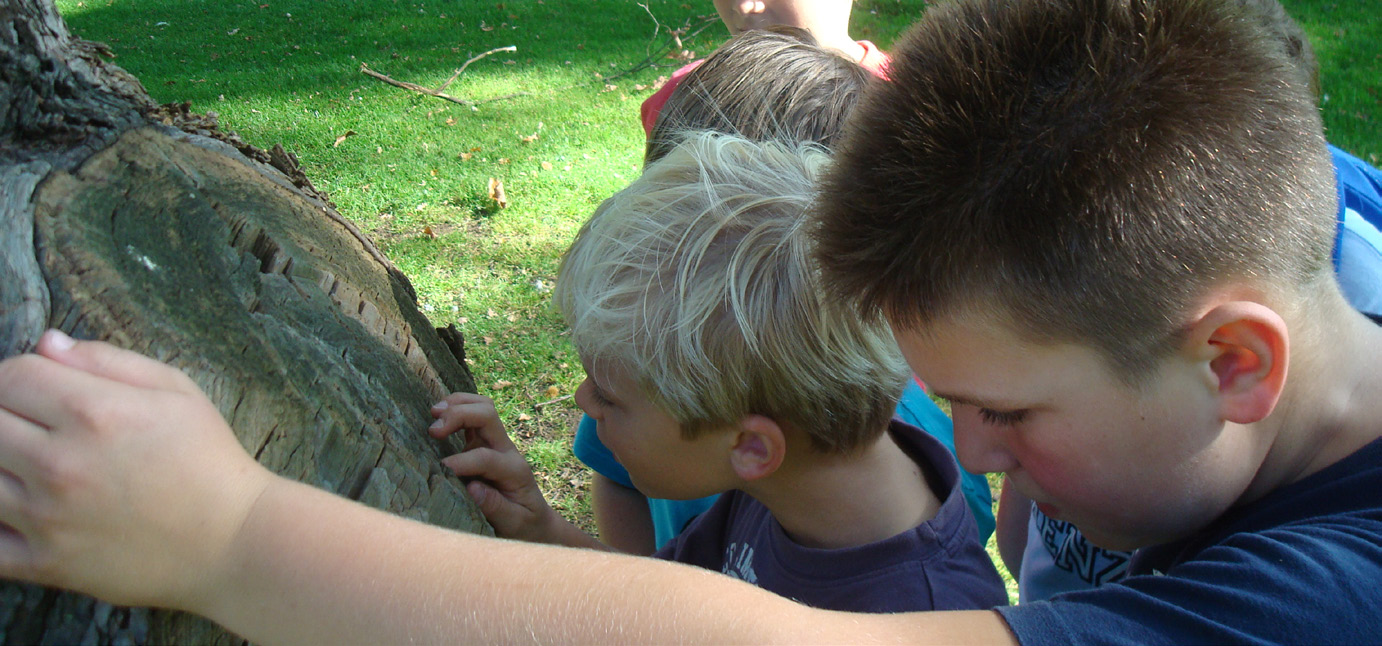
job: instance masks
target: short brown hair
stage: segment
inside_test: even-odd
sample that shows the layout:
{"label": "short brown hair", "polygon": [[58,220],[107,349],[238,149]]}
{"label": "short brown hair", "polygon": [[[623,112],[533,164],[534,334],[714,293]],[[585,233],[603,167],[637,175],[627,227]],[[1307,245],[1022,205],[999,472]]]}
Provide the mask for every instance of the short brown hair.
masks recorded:
{"label": "short brown hair", "polygon": [[1288,58],[1295,62],[1299,73],[1306,75],[1312,92],[1317,98],[1320,94],[1318,62],[1306,34],[1297,22],[1292,19],[1278,0],[1236,0],[1245,7],[1255,12],[1267,32],[1276,38],[1276,41]]}
{"label": "short brown hair", "polygon": [[1098,348],[1129,384],[1176,344],[1189,309],[1214,285],[1252,280],[1260,290],[1303,289],[1329,276],[1335,209],[1332,167],[1309,86],[1261,20],[1242,4],[1211,0],[966,0],[932,7],[894,51],[889,82],[874,85],[859,104],[826,186],[816,234],[827,285],[837,297],[854,299],[866,315],[885,314],[895,325],[922,330],[926,322],[967,311],[993,314],[1028,341],[1080,343]]}
{"label": "short brown hair", "polygon": [[810,141],[829,147],[842,131],[846,115],[852,110],[872,74],[835,51],[820,47],[808,32],[794,27],[781,26],[747,31],[727,41],[681,81],[661,111],[648,140],[645,155],[645,166],[669,153],[686,131],[708,130],[740,136],[753,141]]}

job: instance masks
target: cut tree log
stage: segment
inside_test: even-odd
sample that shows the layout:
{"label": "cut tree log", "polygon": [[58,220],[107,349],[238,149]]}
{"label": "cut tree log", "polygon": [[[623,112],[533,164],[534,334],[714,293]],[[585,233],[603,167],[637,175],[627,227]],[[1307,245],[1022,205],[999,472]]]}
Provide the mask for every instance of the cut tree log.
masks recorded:
{"label": "cut tree log", "polygon": [[[246,449],[274,471],[405,516],[459,530],[492,533],[458,480],[442,469],[439,458],[458,449],[452,441],[435,442],[426,435],[430,404],[452,391],[475,391],[456,328],[437,330],[419,312],[411,285],[402,274],[305,179],[290,152],[258,150],[217,129],[214,115],[194,115],[185,106],[155,106],[135,78],[101,59],[102,46],[70,37],[50,0],[10,0],[0,5],[0,217],[0,358],[30,349],[44,329],[55,326],[78,338],[105,340],[172,364],[190,375],[215,402]],[[174,612],[110,606],[86,597],[34,586],[0,583],[0,643],[242,643],[205,620]]]}

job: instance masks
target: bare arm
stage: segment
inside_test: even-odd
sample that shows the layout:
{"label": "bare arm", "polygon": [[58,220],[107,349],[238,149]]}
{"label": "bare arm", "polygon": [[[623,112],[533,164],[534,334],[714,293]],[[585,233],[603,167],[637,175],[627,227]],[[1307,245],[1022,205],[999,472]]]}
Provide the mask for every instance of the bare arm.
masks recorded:
{"label": "bare arm", "polygon": [[0,510],[0,521],[16,530],[0,534],[0,575],[78,589],[118,603],[173,607],[202,614],[258,643],[494,642],[655,643],[694,641],[719,643],[808,642],[1015,643],[1004,622],[992,611],[895,615],[858,615],[812,610],[719,574],[656,560],[459,534],[396,517],[268,473],[244,453],[207,399],[181,374],[154,361],[101,344],[83,343],[69,350],[49,335],[39,350],[56,361],[31,356],[0,363]]}
{"label": "bare arm", "polygon": [[657,560],[461,535],[381,513],[286,480],[267,491],[236,541],[237,550],[225,571],[231,575],[209,583],[208,603],[192,608],[256,641],[266,643],[388,643],[415,640],[422,642],[663,643],[674,641],[722,643],[924,642],[993,644],[1011,640],[1004,624],[993,611],[916,614],[905,617],[835,613],[808,609],[744,583],[707,571]]}
{"label": "bare arm", "polygon": [[594,514],[601,541],[613,548],[629,554],[652,555],[656,550],[655,532],[647,498],[641,492],[622,485],[596,472],[593,477],[591,493]]}

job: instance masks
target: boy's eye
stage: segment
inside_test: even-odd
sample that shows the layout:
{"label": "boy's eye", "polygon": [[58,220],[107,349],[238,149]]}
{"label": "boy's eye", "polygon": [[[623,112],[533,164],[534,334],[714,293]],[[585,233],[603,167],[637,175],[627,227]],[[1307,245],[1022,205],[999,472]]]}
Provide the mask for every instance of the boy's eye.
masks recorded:
{"label": "boy's eye", "polygon": [[1026,410],[1008,411],[1000,411],[984,408],[980,408],[979,413],[984,422],[991,425],[1002,426],[1012,426],[1018,424],[1025,418]]}
{"label": "boy's eye", "polygon": [[614,406],[614,403],[606,397],[600,389],[597,387],[592,389],[592,397],[597,405],[603,407],[610,407]]}

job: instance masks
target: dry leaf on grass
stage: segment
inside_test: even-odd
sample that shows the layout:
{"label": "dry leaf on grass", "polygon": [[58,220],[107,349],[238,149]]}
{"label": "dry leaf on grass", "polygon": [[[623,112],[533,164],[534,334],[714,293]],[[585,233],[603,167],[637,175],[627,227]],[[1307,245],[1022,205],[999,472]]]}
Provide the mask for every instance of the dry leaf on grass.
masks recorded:
{"label": "dry leaf on grass", "polygon": [[490,199],[494,200],[501,209],[508,207],[508,200],[504,190],[503,184],[501,180],[491,177],[488,183],[488,195]]}
{"label": "dry leaf on grass", "polygon": [[560,395],[560,387],[556,385],[550,385],[546,390],[546,396],[549,398],[554,398]]}
{"label": "dry leaf on grass", "polygon": [[500,380],[495,383],[493,387],[496,390],[501,390],[508,387],[512,386],[514,383],[506,380]]}
{"label": "dry leaf on grass", "polygon": [[539,122],[536,129],[532,134],[520,137],[521,143],[531,143],[537,140],[540,132],[544,126],[543,122]]}
{"label": "dry leaf on grass", "polygon": [[347,130],[345,133],[337,137],[334,142],[333,147],[338,147],[344,140],[353,135],[358,134],[352,130]]}
{"label": "dry leaf on grass", "polygon": [[473,158],[473,154],[468,152],[462,152],[459,156],[462,161],[468,161]]}
{"label": "dry leaf on grass", "polygon": [[532,416],[526,413],[521,413],[516,419],[521,422],[532,420]]}

